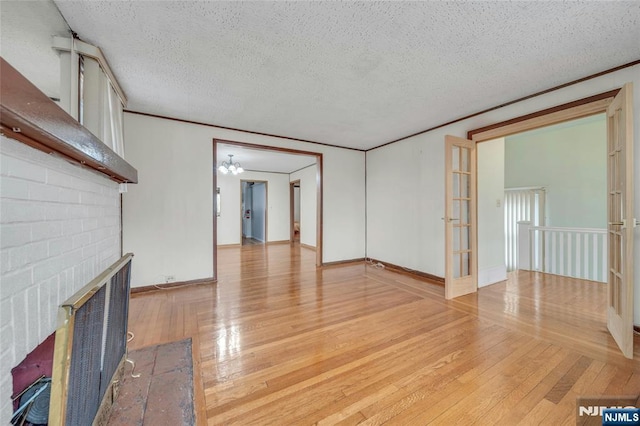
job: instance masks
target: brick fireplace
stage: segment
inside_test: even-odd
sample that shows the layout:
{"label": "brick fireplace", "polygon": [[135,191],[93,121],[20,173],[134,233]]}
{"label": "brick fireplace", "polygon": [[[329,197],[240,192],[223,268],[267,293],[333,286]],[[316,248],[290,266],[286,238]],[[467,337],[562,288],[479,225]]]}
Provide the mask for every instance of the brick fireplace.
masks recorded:
{"label": "brick fireplace", "polygon": [[0,424],[8,424],[12,413],[11,395],[13,389],[10,369],[18,364],[56,329],[58,306],[120,257],[120,199],[118,184],[104,175],[79,165],[71,163],[57,155],[52,155],[36,150],[5,136],[0,136],[0,326]]}

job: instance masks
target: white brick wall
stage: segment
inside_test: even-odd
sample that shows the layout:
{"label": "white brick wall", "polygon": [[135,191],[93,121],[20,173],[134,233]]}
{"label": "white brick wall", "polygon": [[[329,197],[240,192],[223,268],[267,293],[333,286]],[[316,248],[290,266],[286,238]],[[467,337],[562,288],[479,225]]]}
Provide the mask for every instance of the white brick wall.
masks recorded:
{"label": "white brick wall", "polygon": [[57,328],[57,306],[120,257],[120,198],[117,184],[97,172],[71,164],[65,160],[33,149],[1,135],[0,140],[0,424],[9,424],[12,411],[10,398],[12,391],[11,369]]}

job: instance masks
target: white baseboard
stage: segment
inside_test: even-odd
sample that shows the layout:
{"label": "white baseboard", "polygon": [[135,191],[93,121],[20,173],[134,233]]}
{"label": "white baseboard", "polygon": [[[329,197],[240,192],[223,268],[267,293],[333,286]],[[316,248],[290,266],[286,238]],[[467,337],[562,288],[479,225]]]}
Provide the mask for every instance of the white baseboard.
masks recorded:
{"label": "white baseboard", "polygon": [[507,273],[505,264],[492,267],[478,270],[478,288],[497,283],[503,281],[507,279]]}

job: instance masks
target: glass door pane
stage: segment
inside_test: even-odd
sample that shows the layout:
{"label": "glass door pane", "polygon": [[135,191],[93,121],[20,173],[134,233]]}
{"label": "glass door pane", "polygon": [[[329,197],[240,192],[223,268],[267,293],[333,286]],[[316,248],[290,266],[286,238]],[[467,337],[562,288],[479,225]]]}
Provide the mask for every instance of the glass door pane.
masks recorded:
{"label": "glass door pane", "polygon": [[446,200],[445,223],[446,233],[445,237],[447,251],[446,260],[445,297],[449,299],[477,291],[477,283],[474,263],[475,259],[473,251],[474,246],[475,206],[474,202],[475,174],[475,142],[451,136],[447,136],[445,141],[446,145]]}

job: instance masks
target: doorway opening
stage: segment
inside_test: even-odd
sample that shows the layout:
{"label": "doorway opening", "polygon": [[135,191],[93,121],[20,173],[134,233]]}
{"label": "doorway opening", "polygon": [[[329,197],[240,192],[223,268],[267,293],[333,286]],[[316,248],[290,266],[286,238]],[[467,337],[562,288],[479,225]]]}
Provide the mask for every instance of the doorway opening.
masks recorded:
{"label": "doorway opening", "polygon": [[[606,123],[605,113],[594,115],[486,141],[478,145],[478,191],[479,195],[478,228],[480,242],[483,246],[504,228],[504,246],[479,252],[480,286],[494,282],[498,271],[487,273],[487,269],[499,264],[500,251],[505,253],[506,272],[525,269],[593,281],[606,282],[606,246],[605,237],[607,224]],[[528,241],[528,247],[521,247],[524,241]]]}
{"label": "doorway opening", "polygon": [[[266,206],[264,244],[291,243],[290,198],[290,182],[300,180],[301,248],[315,251],[316,266],[322,266],[323,252],[323,201],[322,194],[323,172],[323,154],[321,153],[218,139],[213,139],[213,188],[219,188],[220,197],[214,197],[214,210],[220,214],[213,214],[213,277],[217,279],[217,268],[218,248],[224,246],[237,246],[242,244],[242,231],[247,236],[248,229],[243,229],[246,210],[251,210],[249,214],[253,226],[254,208],[243,204],[241,197],[241,187],[238,183],[238,178],[253,182],[266,181],[268,196]],[[233,160],[239,162],[245,171],[240,175],[222,174],[218,175],[218,158],[224,158],[230,154],[234,154]],[[252,228],[250,238],[255,239]],[[242,216],[237,214],[242,211]]]}
{"label": "doorway opening", "polygon": [[268,241],[267,237],[268,227],[267,209],[268,203],[268,182],[264,181],[256,181],[240,180],[241,190],[241,245],[251,245],[264,244]]}
{"label": "doorway opening", "polygon": [[300,243],[301,221],[301,195],[300,180],[290,181],[290,224],[291,222],[290,238],[292,243]]}
{"label": "doorway opening", "polygon": [[[606,166],[606,230],[600,233],[604,236],[601,243],[597,243],[596,236],[576,239],[560,236],[557,229],[535,229],[534,232],[551,232],[542,236],[542,246],[561,251],[559,258],[552,257],[553,264],[550,273],[562,275],[566,267],[569,273],[575,267],[570,262],[579,246],[591,262],[591,268],[600,263],[607,282],[607,327],[622,353],[628,358],[633,357],[633,230],[634,207],[633,198],[633,174],[632,85],[627,84],[621,89],[608,92],[468,132],[468,139],[476,143],[489,143],[496,139],[606,112],[606,149],[600,154]],[[531,250],[530,238],[533,234],[528,223],[529,228],[520,233],[530,239],[519,245],[519,249]],[[568,154],[577,161],[581,161],[580,156],[583,150],[578,149]],[[593,249],[593,255],[586,254],[591,241]],[[504,248],[504,243],[494,237],[494,241]],[[525,270],[531,270],[530,265],[526,264]],[[519,262],[525,257],[518,254]],[[447,251],[447,263],[451,256]],[[445,279],[445,291],[449,280]],[[583,215],[584,211],[579,211],[577,215]]]}

